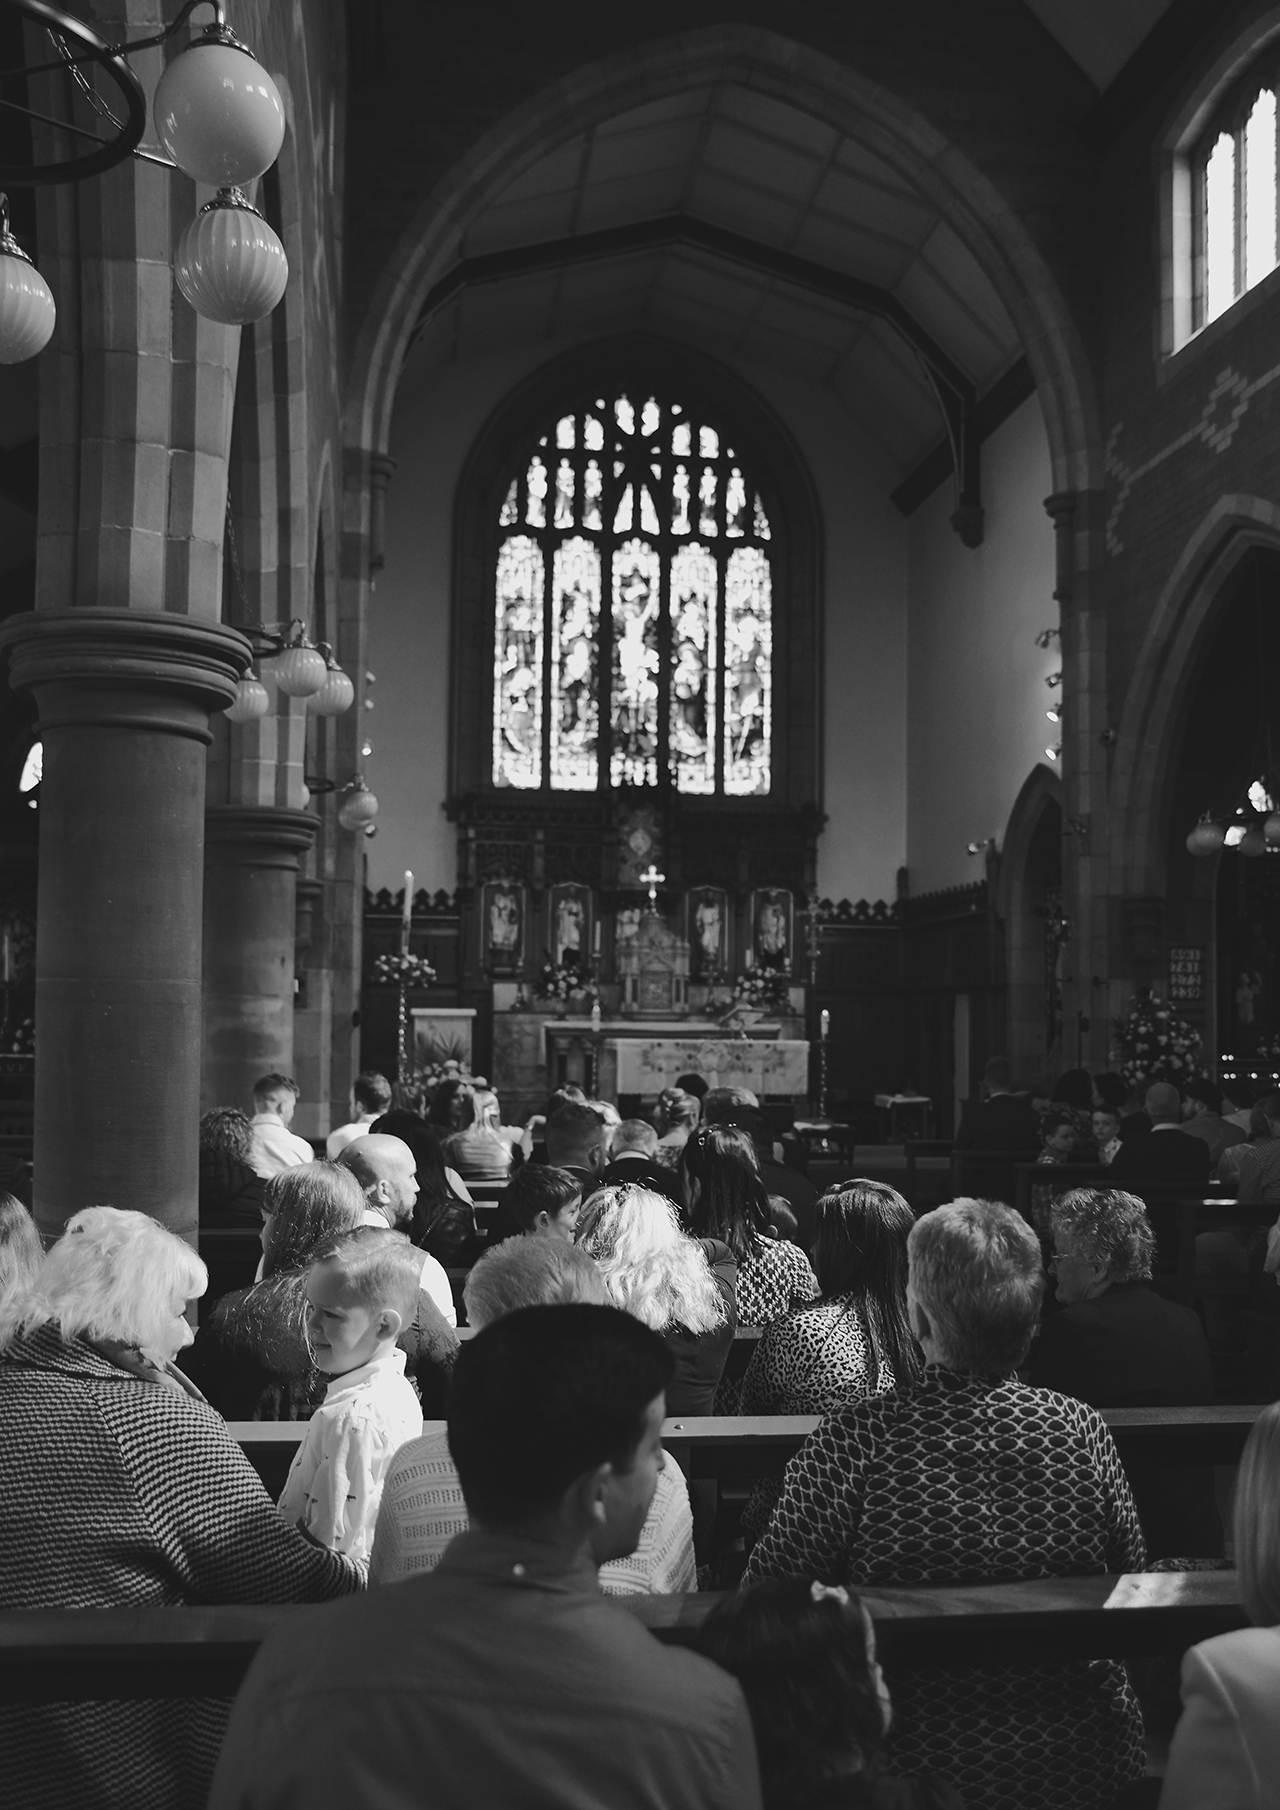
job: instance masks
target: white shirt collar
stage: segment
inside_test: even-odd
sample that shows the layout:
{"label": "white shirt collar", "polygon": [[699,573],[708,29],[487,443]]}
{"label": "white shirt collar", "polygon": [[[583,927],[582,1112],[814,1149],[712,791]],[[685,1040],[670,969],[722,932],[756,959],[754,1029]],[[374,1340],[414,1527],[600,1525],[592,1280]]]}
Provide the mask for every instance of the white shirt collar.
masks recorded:
{"label": "white shirt collar", "polygon": [[346,1393],[357,1390],[373,1380],[381,1380],[389,1375],[403,1376],[405,1370],[406,1354],[394,1344],[390,1349],[363,1366],[334,1378],[329,1384],[325,1396],[326,1406]]}
{"label": "white shirt collar", "polygon": [[1178,1124],[1166,1121],[1155,1123],[1152,1124],[1152,1132],[1167,1131],[1176,1131],[1182,1129]]}

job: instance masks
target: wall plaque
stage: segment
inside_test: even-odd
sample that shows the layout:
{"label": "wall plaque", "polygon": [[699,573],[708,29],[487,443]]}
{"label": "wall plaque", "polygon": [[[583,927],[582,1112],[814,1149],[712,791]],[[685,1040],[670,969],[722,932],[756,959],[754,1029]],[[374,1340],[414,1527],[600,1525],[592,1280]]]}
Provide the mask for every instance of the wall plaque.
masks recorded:
{"label": "wall plaque", "polygon": [[1200,1001],[1203,996],[1204,950],[1195,946],[1171,946],[1169,950],[1169,1001]]}

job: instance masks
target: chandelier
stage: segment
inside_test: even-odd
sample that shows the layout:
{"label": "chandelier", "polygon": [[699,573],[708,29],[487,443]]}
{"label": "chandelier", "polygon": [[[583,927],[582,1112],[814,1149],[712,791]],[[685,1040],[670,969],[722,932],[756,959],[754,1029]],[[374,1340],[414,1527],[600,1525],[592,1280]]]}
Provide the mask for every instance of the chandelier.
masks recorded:
{"label": "chandelier", "polygon": [[[109,169],[131,156],[177,170],[217,191],[182,235],[174,265],[177,286],[198,314],[223,324],[243,325],[264,317],[279,303],[287,283],[289,266],[279,239],[244,191],[274,163],[284,139],[285,113],[278,86],[226,24],[223,0],[187,0],[167,29],[151,37],[113,45],[78,18],[48,0],[0,0],[44,29],[51,49],[47,59],[0,71],[0,109],[24,116],[77,143],[76,154],[47,162],[0,165],[0,190],[79,181]],[[47,344],[57,322],[52,292],[8,228],[7,197],[0,191],[0,363],[15,363],[34,356]],[[145,96],[127,57],[166,42],[201,4],[212,8],[213,21],[168,63],[155,90],[152,112],[156,133],[168,157],[138,148],[146,126]],[[69,77],[71,104],[63,118],[32,106],[28,85],[33,79],[60,73]]]}

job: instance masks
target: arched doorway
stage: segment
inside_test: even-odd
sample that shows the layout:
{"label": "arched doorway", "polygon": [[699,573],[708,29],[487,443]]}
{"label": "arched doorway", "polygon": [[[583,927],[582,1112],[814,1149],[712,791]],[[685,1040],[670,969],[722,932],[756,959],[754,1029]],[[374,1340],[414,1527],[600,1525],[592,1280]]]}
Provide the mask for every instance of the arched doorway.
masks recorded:
{"label": "arched doorway", "polygon": [[1065,933],[1062,850],[1063,819],[1060,781],[1046,766],[1037,766],[1025,783],[1011,813],[1001,856],[997,907],[1005,926],[1007,989],[1007,1051],[1014,1064],[1016,1078],[1023,1084],[1049,1079],[1056,1070],[1070,1065],[1063,1052],[1061,965]]}

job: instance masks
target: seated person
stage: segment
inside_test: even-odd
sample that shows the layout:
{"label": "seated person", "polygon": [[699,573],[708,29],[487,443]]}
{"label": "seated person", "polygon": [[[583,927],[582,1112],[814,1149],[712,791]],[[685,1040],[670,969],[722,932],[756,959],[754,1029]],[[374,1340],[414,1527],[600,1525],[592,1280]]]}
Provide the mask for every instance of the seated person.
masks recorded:
{"label": "seated person", "polygon": [[278,1502],[281,1515],[323,1546],[365,1561],[371,1551],[385,1470],[398,1448],[422,1432],[421,1403],[405,1378],[405,1356],[395,1343],[416,1312],[420,1266],[416,1250],[402,1234],[364,1225],[316,1250],[306,1276],[307,1329],[316,1367],[330,1379],[324,1399],[311,1418]]}
{"label": "seated person", "polygon": [[698,1095],[683,1091],[678,1085],[661,1092],[655,1110],[655,1123],[659,1135],[653,1159],[662,1167],[676,1169],[684,1145],[699,1125],[702,1108]]}
{"label": "seated person", "polygon": [[[192,1337],[184,1310],[205,1291],[206,1268],[189,1246],[143,1213],[92,1207],[73,1216],[26,1289],[6,1302],[0,1325],[0,1481],[5,1507],[5,1534],[0,1563],[0,1610],[315,1602],[363,1589],[361,1569],[339,1554],[320,1549],[282,1521],[252,1466],[218,1415],[183,1378],[172,1361]],[[226,1712],[225,1703],[173,1700],[0,1705],[0,1791],[15,1810],[64,1810],[67,1805],[203,1805]]]}
{"label": "seated person", "polygon": [[571,1083],[565,1083],[551,1094],[542,1113],[532,1115],[525,1126],[521,1142],[521,1147],[525,1160],[540,1163],[546,1163],[545,1129],[547,1121],[561,1105],[569,1103],[586,1103],[586,1095],[581,1088]]}
{"label": "seated person", "polygon": [[1024,1153],[1029,1159],[1040,1142],[1038,1115],[1025,1096],[1012,1092],[1013,1068],[1008,1057],[996,1055],[986,1061],[980,1100],[966,1105],[955,1139],[956,1149]]}
{"label": "seated person", "polygon": [[683,1205],[674,1171],[657,1161],[658,1135],[654,1127],[643,1119],[629,1119],[621,1122],[614,1132],[610,1144],[610,1159],[598,1178],[598,1186],[608,1186],[630,1181],[663,1194],[679,1209]]}
{"label": "seated person", "polygon": [[[681,1155],[680,1172],[689,1230],[698,1238],[722,1242],[737,1261],[736,1298],[738,1325],[765,1327],[800,1303],[816,1298],[820,1290],[808,1257],[794,1243],[769,1236],[768,1194],[762,1181],[752,1139],[736,1126],[718,1122],[703,1127],[686,1145]],[[718,1412],[734,1413],[735,1405],[721,1405]]]}
{"label": "seated person", "polygon": [[[1039,1323],[1043,1278],[1038,1240],[1021,1215],[998,1203],[961,1199],[920,1217],[908,1236],[907,1308],[926,1366],[918,1382],[835,1409],[812,1433],[787,1467],[777,1508],[747,1563],[746,1582],[769,1577],[816,1578],[848,1586],[968,1583],[1143,1570],[1146,1554],[1136,1510],[1112,1437],[1096,1411],[1066,1397],[1023,1386],[1016,1379]],[[962,1669],[916,1664],[896,1670],[889,1759],[904,1772],[935,1771],[947,1777],[975,1810],[1105,1806],[1144,1769],[1143,1719],[1120,1663],[1088,1660],[1009,1663],[983,1657]]]}
{"label": "seated person", "polygon": [[764,1810],[965,1810],[959,1794],[946,1781],[927,1774],[900,1781],[885,1760],[884,1745],[893,1720],[890,1695],[876,1657],[875,1631],[865,1604],[842,1587],[790,1578],[766,1581],[719,1601],[698,1632],[698,1649],[738,1679],[750,1709],[760,1767]]}
{"label": "seated person", "polygon": [[25,1294],[42,1262],[44,1254],[40,1238],[31,1213],[21,1200],[6,1191],[0,1190],[0,1319],[4,1315],[10,1301]]}
{"label": "seated person", "polygon": [[710,1090],[710,1085],[702,1074],[689,1072],[676,1077],[673,1088],[691,1095],[701,1102]]}
{"label": "seated person", "polygon": [[201,1116],[199,1131],[199,1186],[198,1209],[200,1228],[245,1227],[257,1232],[261,1227],[264,1181],[253,1166],[254,1134],[252,1122],[238,1107],[216,1108]]}
{"label": "seated person", "polygon": [[566,1169],[531,1163],[523,1166],[512,1179],[498,1204],[490,1237],[491,1248],[508,1239],[520,1237],[551,1237],[572,1245],[575,1238],[582,1198],[582,1185],[577,1175]]}
{"label": "seated person", "polygon": [[333,1161],[346,1146],[357,1138],[367,1134],[376,1119],[388,1112],[392,1105],[393,1091],[389,1081],[377,1071],[368,1070],[358,1074],[352,1085],[352,1103],[353,1115],[351,1121],[330,1131],[326,1140],[326,1154]]}
{"label": "seated person", "polygon": [[1152,1124],[1150,1135],[1127,1137],[1111,1162],[1109,1179],[1117,1185],[1130,1181],[1200,1191],[1208,1187],[1211,1172],[1210,1147],[1202,1138],[1188,1136],[1180,1127],[1181,1101],[1177,1087],[1164,1081],[1151,1084],[1145,1096],[1145,1111]]}
{"label": "seated person", "polygon": [[[411,1440],[393,1458],[386,1477],[370,1569],[370,1584],[393,1583],[434,1568],[453,1536],[467,1528],[469,1519],[443,1428]],[[468,1278],[464,1297],[469,1325],[479,1330],[518,1308],[581,1302],[608,1303],[608,1295],[596,1263],[579,1248],[558,1239],[534,1238],[508,1241],[481,1257]],[[600,1566],[599,1583],[605,1594],[675,1593],[696,1590],[693,1530],[687,1485],[678,1465],[667,1454],[635,1552]]]}
{"label": "seated person", "polygon": [[434,1127],[416,1113],[400,1107],[382,1115],[369,1127],[371,1135],[385,1134],[403,1141],[413,1154],[418,1191],[409,1224],[403,1227],[414,1244],[430,1253],[444,1266],[469,1267],[483,1246],[476,1228],[475,1208],[469,1190],[457,1171],[446,1165],[442,1145]]}
{"label": "seated person", "polygon": [[[1130,1193],[1079,1188],[1060,1197],[1052,1207],[1053,1270],[1061,1311],[1048,1315],[1030,1352],[1029,1380],[1033,1386],[1058,1391],[1098,1408],[1203,1405],[1214,1400],[1214,1374],[1204,1331],[1195,1310],[1163,1298],[1149,1287],[1156,1243],[1143,1203]],[[1151,1557],[1221,1557],[1224,1545],[1211,1466],[1154,1465],[1131,1461],[1125,1466]]]}
{"label": "seated person", "polygon": [[1241,1158],[1237,1199],[1242,1203],[1280,1203],[1280,1093],[1270,1093],[1260,1104],[1270,1137],[1253,1145],[1251,1154]]}
{"label": "seated person", "polygon": [[596,1185],[601,1172],[606,1165],[610,1131],[602,1115],[595,1105],[584,1101],[561,1104],[548,1118],[545,1127],[545,1161],[550,1165],[574,1172],[584,1189]]}
{"label": "seated person", "polygon": [[[419,1190],[414,1154],[401,1138],[371,1132],[347,1146],[338,1159],[339,1164],[350,1171],[362,1189],[366,1204],[365,1223],[385,1226],[408,1233],[414,1222],[414,1210]],[[421,1286],[449,1326],[456,1326],[456,1308],[445,1268],[429,1251],[422,1251],[421,1256]]]}
{"label": "seated person", "polygon": [[780,1195],[790,1207],[796,1223],[794,1232],[783,1233],[811,1257],[817,1228],[816,1211],[819,1191],[806,1175],[775,1158],[775,1143],[771,1126],[761,1110],[746,1108],[736,1122],[751,1138],[762,1180],[770,1198]]}
{"label": "seated person", "polygon": [[760,1810],[759,1782],[750,1723],[739,1685],[700,1656],[658,1643],[636,1618],[599,1595],[598,1567],[635,1550],[663,1464],[660,1434],[672,1361],[664,1342],[629,1315],[608,1307],[575,1303],[507,1313],[463,1346],[450,1403],[448,1439],[471,1521],[433,1570],[393,1588],[370,1591],[357,1615],[327,1614],[277,1626],[259,1651],[234,1706],[208,1810],[239,1810],[250,1804],[598,1805],[638,1810]]}
{"label": "seated person", "polygon": [[1208,1639],[1188,1649],[1182,1660],[1183,1713],[1171,1740],[1160,1810],[1201,1810],[1274,1804],[1280,1769],[1280,1542],[1280,1403],[1263,1408],[1245,1443],[1235,1499],[1234,1550],[1240,1601],[1252,1626]]}
{"label": "seated person", "polygon": [[251,1165],[259,1176],[267,1180],[287,1168],[311,1162],[316,1155],[310,1143],[290,1131],[288,1127],[293,1118],[300,1092],[297,1081],[276,1071],[259,1078],[254,1087],[253,1148]]}
{"label": "seated person", "polygon": [[501,1135],[497,1095],[490,1090],[475,1089],[462,1099],[459,1129],[447,1138],[444,1148],[446,1160],[465,1181],[502,1181],[510,1175],[512,1167],[512,1144]]}
{"label": "seated person", "polygon": [[[1227,1186],[1238,1190],[1245,1167],[1252,1167],[1255,1155],[1261,1154],[1261,1147],[1274,1141],[1268,1114],[1268,1095],[1262,1100],[1250,1108],[1247,1138],[1243,1141],[1227,1147],[1216,1166],[1216,1178]],[[1275,1101],[1276,1118],[1280,1119],[1280,1096]]]}
{"label": "seated person", "polygon": [[1246,1134],[1240,1127],[1225,1120],[1222,1115],[1223,1097],[1221,1089],[1208,1076],[1198,1076],[1185,1085],[1182,1106],[1182,1129],[1185,1134],[1201,1138],[1209,1145],[1211,1167],[1215,1169],[1226,1149],[1245,1141]]}
{"label": "seated person", "polygon": [[1100,1163],[1110,1165],[1121,1146],[1122,1140],[1120,1133],[1121,1114],[1118,1109],[1108,1106],[1094,1108],[1092,1116],[1092,1128]]}

